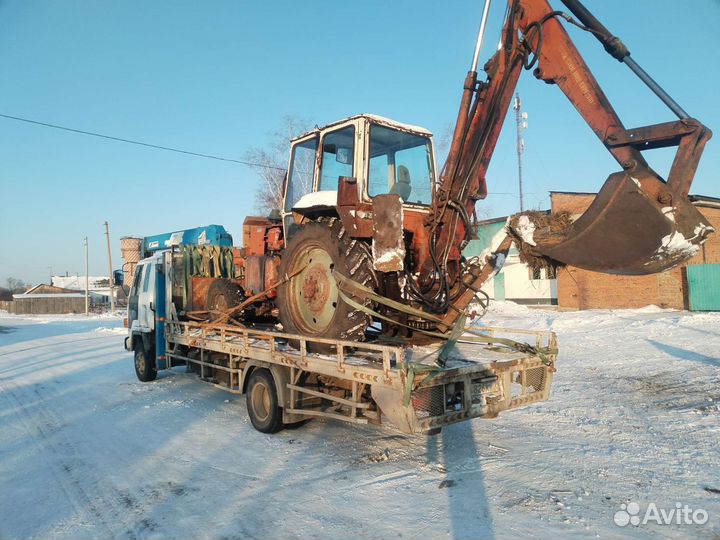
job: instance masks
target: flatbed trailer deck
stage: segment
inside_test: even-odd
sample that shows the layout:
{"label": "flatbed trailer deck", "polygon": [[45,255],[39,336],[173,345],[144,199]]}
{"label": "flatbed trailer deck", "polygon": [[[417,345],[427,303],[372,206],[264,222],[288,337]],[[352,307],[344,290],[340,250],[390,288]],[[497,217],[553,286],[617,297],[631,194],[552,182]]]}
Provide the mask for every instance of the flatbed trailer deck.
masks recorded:
{"label": "flatbed trailer deck", "polygon": [[[555,368],[556,337],[555,333],[482,327],[470,327],[469,331],[496,338],[501,337],[527,343],[536,350],[544,350],[547,354],[534,354],[491,344],[483,345],[459,340],[443,366],[438,365],[439,346],[409,346],[322,339],[229,325],[181,321],[172,317],[165,323],[166,357],[162,369],[184,364],[203,379],[231,392],[244,393],[254,370],[265,369],[271,373],[285,425],[316,417],[323,417],[358,423],[380,424],[387,420],[404,433],[426,433],[436,431],[445,425],[476,417],[491,418],[503,411],[548,399]],[[334,356],[307,352],[309,342],[329,343],[336,348]]]}
{"label": "flatbed trailer deck", "polygon": [[[141,381],[153,381],[159,371],[183,365],[206,381],[228,391],[247,394],[248,413],[255,428],[268,434],[318,416],[355,423],[383,424],[386,420],[404,433],[432,433],[445,425],[477,417],[492,418],[504,411],[547,399],[552,382],[557,352],[556,335],[550,332],[478,327],[468,327],[452,348],[444,346],[449,342],[435,339],[427,345],[412,345],[380,336],[374,341],[347,341],[289,334],[276,331],[274,326],[227,324],[192,321],[177,308],[187,309],[182,292],[183,279],[177,268],[179,254],[170,249],[140,261],[129,304],[129,335],[125,342],[126,349],[134,352],[136,373]],[[333,354],[320,354],[312,350],[331,350]]]}

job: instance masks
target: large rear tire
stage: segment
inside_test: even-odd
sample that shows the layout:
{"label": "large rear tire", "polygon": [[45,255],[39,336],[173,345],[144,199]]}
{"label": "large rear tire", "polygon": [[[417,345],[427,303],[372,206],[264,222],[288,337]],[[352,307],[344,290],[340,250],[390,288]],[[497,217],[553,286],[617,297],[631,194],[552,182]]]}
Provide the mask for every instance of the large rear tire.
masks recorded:
{"label": "large rear tire", "polygon": [[[360,240],[352,239],[338,218],[320,218],[319,220],[302,226],[290,240],[283,255],[279,271],[281,276],[297,274],[279,287],[277,301],[279,316],[285,332],[311,337],[357,341],[364,341],[366,328],[373,322],[368,314],[352,308],[339,297],[337,284],[333,276],[335,270],[347,277],[377,291],[377,277],[373,268],[369,246]],[[329,344],[307,343],[310,352],[332,353],[336,347]],[[360,304],[370,307],[371,301],[346,293]]]}

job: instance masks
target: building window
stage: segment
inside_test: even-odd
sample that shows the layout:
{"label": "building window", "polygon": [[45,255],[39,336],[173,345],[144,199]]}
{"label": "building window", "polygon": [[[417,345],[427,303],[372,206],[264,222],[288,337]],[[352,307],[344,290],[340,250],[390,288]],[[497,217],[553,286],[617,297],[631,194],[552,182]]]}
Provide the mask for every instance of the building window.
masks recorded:
{"label": "building window", "polygon": [[557,269],[554,267],[549,267],[544,269],[536,268],[528,268],[529,275],[529,279],[533,280],[550,279],[557,279]]}

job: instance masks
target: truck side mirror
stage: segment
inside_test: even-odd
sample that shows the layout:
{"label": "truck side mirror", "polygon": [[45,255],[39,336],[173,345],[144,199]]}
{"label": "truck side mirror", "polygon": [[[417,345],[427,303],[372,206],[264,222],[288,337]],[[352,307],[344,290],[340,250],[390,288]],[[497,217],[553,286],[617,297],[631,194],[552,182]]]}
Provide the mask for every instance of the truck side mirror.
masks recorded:
{"label": "truck side mirror", "polygon": [[155,309],[154,304],[151,300],[149,304],[149,309],[154,312],[155,312]]}

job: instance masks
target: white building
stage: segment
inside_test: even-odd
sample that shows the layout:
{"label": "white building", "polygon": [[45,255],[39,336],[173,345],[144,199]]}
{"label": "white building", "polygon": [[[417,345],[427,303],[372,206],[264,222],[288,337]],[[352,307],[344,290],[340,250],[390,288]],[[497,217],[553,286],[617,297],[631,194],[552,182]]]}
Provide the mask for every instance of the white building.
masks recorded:
{"label": "white building", "polygon": [[[110,299],[111,289],[109,280],[107,276],[89,276],[88,280],[89,290],[89,295],[90,299],[93,304],[110,304]],[[56,287],[84,292],[86,287],[86,280],[85,276],[52,276],[52,285]]]}
{"label": "white building", "polygon": [[[534,271],[520,261],[517,249],[512,247],[501,271],[492,279],[487,282],[482,288],[492,299],[499,301],[509,300],[520,304],[557,305],[557,280],[555,275],[547,275],[547,270]],[[506,226],[507,216],[478,222],[477,240],[471,240],[463,253],[466,258],[478,256],[491,245],[493,237]]]}

